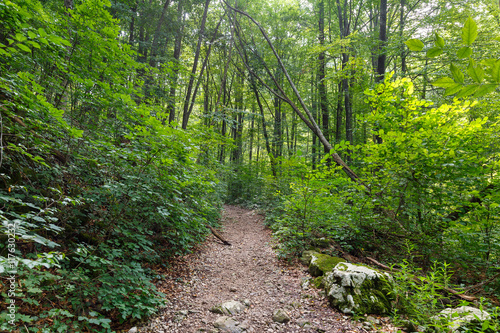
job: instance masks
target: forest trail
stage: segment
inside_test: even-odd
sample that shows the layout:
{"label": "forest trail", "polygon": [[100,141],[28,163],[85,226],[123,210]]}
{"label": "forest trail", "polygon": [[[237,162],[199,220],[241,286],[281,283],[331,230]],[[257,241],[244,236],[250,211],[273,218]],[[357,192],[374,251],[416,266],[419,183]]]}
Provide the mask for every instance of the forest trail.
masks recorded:
{"label": "forest trail", "polygon": [[[214,237],[208,239],[197,255],[191,257],[192,268],[188,278],[184,279],[182,286],[174,296],[170,297],[167,307],[163,309],[158,317],[150,321],[146,327],[142,327],[139,331],[161,333],[173,332],[178,333],[212,332],[290,332],[369,332],[357,322],[351,322],[350,317],[337,312],[329,306],[326,298],[313,288],[302,288],[301,282],[309,276],[303,267],[285,265],[278,260],[272,246],[271,232],[265,227],[262,216],[255,211],[232,206],[225,206],[222,219],[223,225],[222,234],[233,246],[226,246]],[[210,312],[211,307],[232,300],[250,305],[242,312],[231,316],[237,323],[233,330],[223,331],[215,328],[214,323],[224,315]],[[273,321],[273,313],[279,309],[284,309],[289,315],[291,320],[287,323],[278,323]]]}

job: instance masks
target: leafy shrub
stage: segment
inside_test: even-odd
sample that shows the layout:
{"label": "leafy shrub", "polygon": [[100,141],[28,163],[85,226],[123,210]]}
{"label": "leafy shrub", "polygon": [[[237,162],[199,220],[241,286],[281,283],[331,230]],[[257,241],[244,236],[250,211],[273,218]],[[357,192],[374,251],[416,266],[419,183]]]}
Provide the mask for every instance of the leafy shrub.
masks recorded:
{"label": "leafy shrub", "polygon": [[[24,327],[33,332],[110,331],[119,323],[143,319],[156,311],[166,301],[152,282],[159,276],[151,269],[171,256],[186,253],[205,237],[207,224],[217,224],[221,205],[220,190],[212,156],[206,156],[203,165],[195,162],[202,153],[200,142],[218,142],[219,138],[212,130],[195,127],[188,132],[162,124],[161,105],[143,102],[140,79],[133,81],[142,66],[134,60],[135,55],[127,44],[120,42],[118,25],[108,11],[109,2],[98,0],[77,4],[69,16],[62,5],[43,4],[35,0],[16,2],[5,1],[0,6],[0,41],[0,113],[2,149],[0,163],[0,270],[16,276],[14,327]],[[12,330],[6,302],[1,302],[0,330]],[[7,285],[0,285],[2,299],[14,299]]]}

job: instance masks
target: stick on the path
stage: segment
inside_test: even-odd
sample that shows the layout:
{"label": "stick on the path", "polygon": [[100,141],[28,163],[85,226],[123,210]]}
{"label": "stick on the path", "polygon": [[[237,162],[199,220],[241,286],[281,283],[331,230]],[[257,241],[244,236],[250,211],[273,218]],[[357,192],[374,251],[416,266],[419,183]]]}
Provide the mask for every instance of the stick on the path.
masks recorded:
{"label": "stick on the path", "polygon": [[218,233],[216,229],[215,229],[209,225],[205,225],[209,228],[213,235],[224,243],[224,245],[228,245],[231,246],[231,244],[226,240]]}

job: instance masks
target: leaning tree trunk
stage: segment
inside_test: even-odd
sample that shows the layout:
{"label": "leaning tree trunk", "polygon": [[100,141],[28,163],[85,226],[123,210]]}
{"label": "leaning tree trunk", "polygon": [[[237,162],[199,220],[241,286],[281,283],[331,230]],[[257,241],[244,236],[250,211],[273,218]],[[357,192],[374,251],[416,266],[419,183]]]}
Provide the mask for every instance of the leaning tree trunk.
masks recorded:
{"label": "leaning tree trunk", "polygon": [[[227,2],[224,1],[227,7],[236,12],[248,18],[258,27],[273,53],[278,62],[278,63],[303,110],[305,115],[300,110],[290,99],[285,96],[282,96],[293,109],[301,119],[313,132],[318,138],[325,148],[325,150],[334,162],[339,165],[349,178],[356,182],[362,184],[369,192],[369,187],[363,182],[355,172],[350,169],[347,165],[334,150],[331,144],[325,137],[315,120],[312,114],[307,107],[299,92],[285,67],[274,46],[267,34],[259,23],[248,14],[240,10],[230,6]],[[256,73],[251,72],[253,76]]]}

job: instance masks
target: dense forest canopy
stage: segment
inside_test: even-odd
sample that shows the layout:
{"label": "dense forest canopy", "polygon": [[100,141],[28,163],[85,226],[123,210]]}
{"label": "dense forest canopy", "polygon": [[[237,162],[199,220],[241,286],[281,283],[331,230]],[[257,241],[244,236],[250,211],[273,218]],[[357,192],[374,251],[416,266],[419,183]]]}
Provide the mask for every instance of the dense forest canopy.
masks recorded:
{"label": "dense forest canopy", "polygon": [[332,251],[396,262],[410,262],[425,271],[443,262],[452,272],[452,282],[464,286],[486,281],[481,293],[495,302],[500,288],[497,272],[500,267],[500,164],[500,9],[497,1],[385,0],[273,0],[269,1],[161,0],[5,0],[0,3],[0,273],[17,281],[13,288],[2,278],[2,298],[17,300],[1,304],[0,328],[24,327],[29,331],[110,331],[153,314],[164,301],[154,284],[168,258],[189,252],[217,224],[222,202],[267,208],[268,223],[280,243],[279,254],[290,259],[325,238],[333,243]]}

